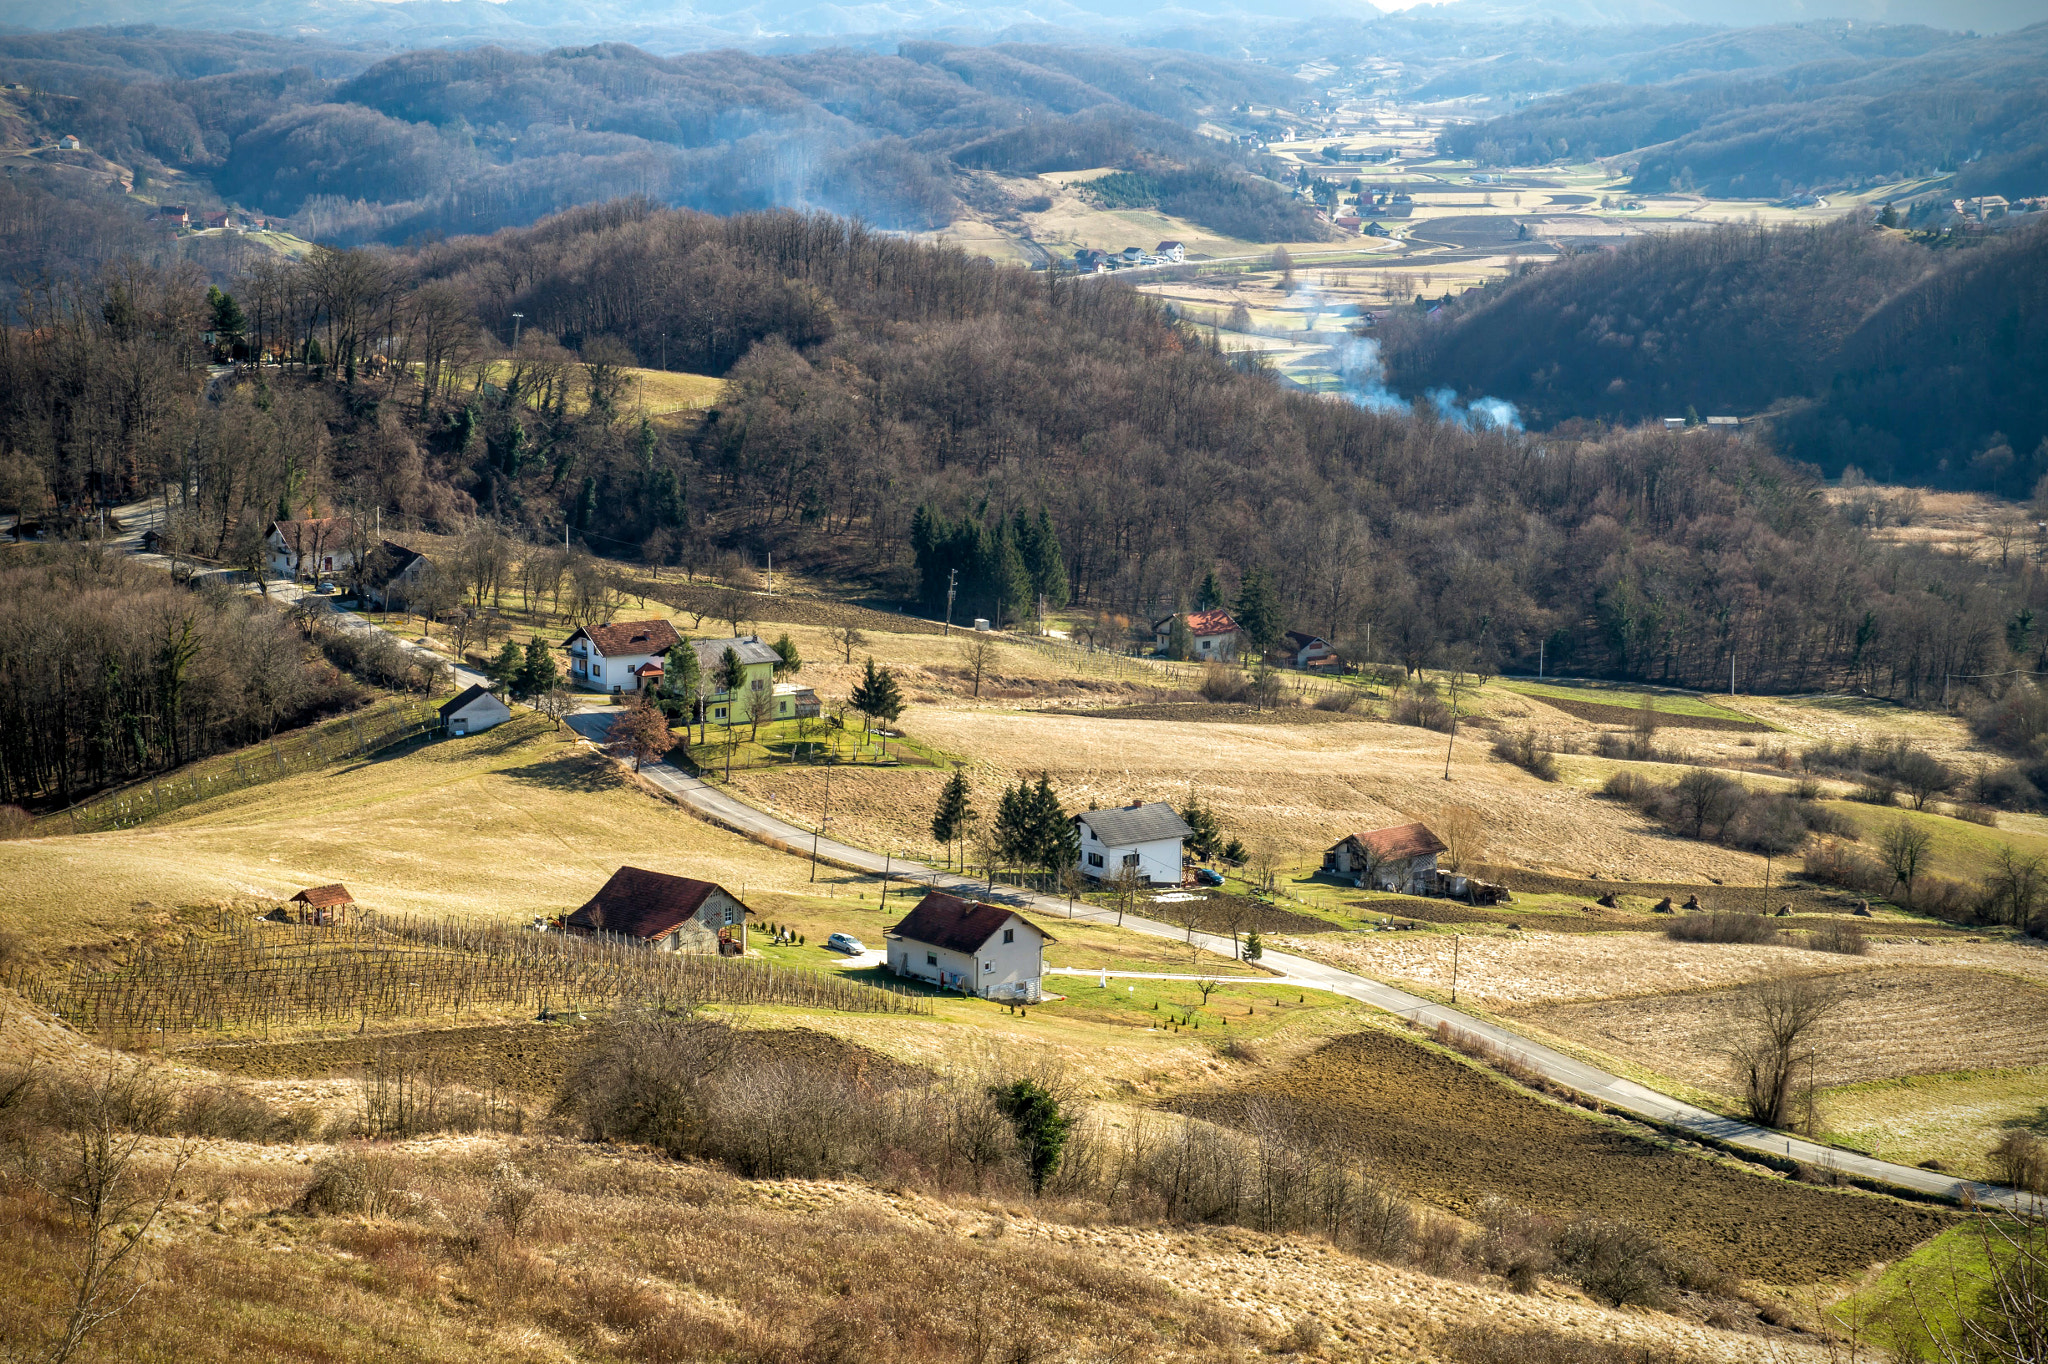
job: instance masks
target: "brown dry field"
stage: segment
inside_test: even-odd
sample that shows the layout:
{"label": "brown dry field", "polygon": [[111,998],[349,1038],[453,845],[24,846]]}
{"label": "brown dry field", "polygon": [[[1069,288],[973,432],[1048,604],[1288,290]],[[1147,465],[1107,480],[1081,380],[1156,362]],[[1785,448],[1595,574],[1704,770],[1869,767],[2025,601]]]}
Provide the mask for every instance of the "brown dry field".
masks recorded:
{"label": "brown dry field", "polygon": [[[1813,1080],[1826,1087],[1906,1076],[2048,1064],[2048,984],[1993,972],[1942,966],[1883,966],[1825,977],[1840,1001],[1824,1020]],[[1738,990],[1722,988],[1652,997],[1523,1008],[1508,1011],[1508,1017],[1727,1097],[1740,1097],[1726,1062],[1728,1039],[1739,1031],[1742,1001]]]}
{"label": "brown dry field", "polygon": [[[1451,802],[1478,809],[1488,829],[1488,861],[1568,874],[1694,883],[1762,880],[1761,858],[1663,834],[1626,807],[1593,799],[1570,784],[1542,782],[1487,755],[1485,738],[1468,731],[1457,745],[1449,784],[1443,778],[1446,737],[1426,730],[1371,721],[1339,724],[1206,723],[1190,738],[1161,723],[946,704],[913,705],[902,722],[906,731],[943,750],[968,757],[977,808],[989,812],[1005,783],[1044,771],[1069,809],[1156,799],[1182,805],[1192,795],[1214,808],[1225,831],[1253,848],[1270,847],[1288,864],[1306,863],[1347,832],[1429,818]],[[874,846],[935,855],[927,826],[943,773],[883,770],[856,774],[833,773],[833,822],[839,835]],[[823,774],[791,769],[735,776],[735,787],[747,798],[786,815],[814,821],[823,801]]]}
{"label": "brown dry field", "polygon": [[1263,1100],[1351,1146],[1412,1195],[1466,1216],[1490,1193],[1549,1215],[1627,1220],[1742,1277],[1773,1284],[1804,1284],[1853,1276],[1898,1257],[1948,1224],[1949,1214],[1889,1198],[1825,1190],[1672,1151],[1631,1124],[1596,1121],[1509,1085],[1448,1055],[1377,1030],[1339,1039],[1249,1082],[1175,1104],[1179,1110],[1225,1123],[1242,1119],[1246,1099]]}
{"label": "brown dry field", "polygon": [[[1784,946],[1676,942],[1652,933],[1559,934],[1530,932],[1515,936],[1471,935],[1461,939],[1457,963],[1459,995],[1484,1009],[1498,1010],[1675,995],[1735,985],[1776,973],[1858,973],[1886,968],[1999,972],[2048,985],[2048,949],[2021,942],[1973,942],[1942,939],[1873,942],[1867,957],[1851,957]],[[1447,994],[1452,970],[1452,942],[1442,934],[1369,933],[1338,939],[1328,937],[1276,939],[1273,945],[1380,978]]]}

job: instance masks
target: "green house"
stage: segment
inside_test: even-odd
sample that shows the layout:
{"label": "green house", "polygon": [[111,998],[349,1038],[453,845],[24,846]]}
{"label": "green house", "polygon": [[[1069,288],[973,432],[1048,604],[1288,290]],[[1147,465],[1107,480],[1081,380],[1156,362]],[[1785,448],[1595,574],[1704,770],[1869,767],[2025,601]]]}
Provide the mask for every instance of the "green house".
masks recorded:
{"label": "green house", "polygon": [[[781,659],[774,649],[757,636],[751,635],[729,639],[697,639],[689,642],[696,655],[704,691],[702,717],[708,723],[735,724],[748,722],[754,681],[765,683],[763,694],[771,703],[760,718],[764,720],[775,718],[773,673]],[[716,681],[724,653],[729,648],[738,656],[746,679],[737,694],[717,689]]]}

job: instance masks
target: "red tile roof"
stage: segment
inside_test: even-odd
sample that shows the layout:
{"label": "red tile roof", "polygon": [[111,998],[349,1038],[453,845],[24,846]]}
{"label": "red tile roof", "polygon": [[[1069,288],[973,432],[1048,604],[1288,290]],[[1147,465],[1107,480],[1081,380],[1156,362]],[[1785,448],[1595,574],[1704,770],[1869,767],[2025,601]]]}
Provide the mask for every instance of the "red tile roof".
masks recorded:
{"label": "red tile roof", "polygon": [[670,622],[664,619],[624,622],[579,627],[564,643],[565,648],[580,635],[588,639],[597,651],[605,657],[615,657],[639,654],[663,654],[683,641]]}
{"label": "red tile roof", "polygon": [[1188,613],[1186,618],[1189,631],[1194,637],[1210,636],[1236,632],[1240,627],[1228,612],[1220,609]]}
{"label": "red tile roof", "polygon": [[[968,900],[935,890],[929,892],[903,920],[887,931],[887,935],[970,955],[977,953],[1016,912],[1006,907]],[[1045,943],[1056,941],[1035,925],[1017,916],[1028,927],[1039,933]]]}
{"label": "red tile roof", "polygon": [[632,867],[620,867],[592,899],[567,917],[564,924],[570,932],[614,934],[648,940],[660,939],[697,914],[712,894],[724,890],[714,883]]}
{"label": "red tile roof", "polygon": [[1416,822],[1349,835],[1349,839],[1376,850],[1382,858],[1389,860],[1403,860],[1447,851],[1447,847],[1424,823]]}
{"label": "red tile roof", "polygon": [[335,883],[304,889],[292,897],[290,902],[302,902],[313,908],[329,908],[356,903],[343,884]]}

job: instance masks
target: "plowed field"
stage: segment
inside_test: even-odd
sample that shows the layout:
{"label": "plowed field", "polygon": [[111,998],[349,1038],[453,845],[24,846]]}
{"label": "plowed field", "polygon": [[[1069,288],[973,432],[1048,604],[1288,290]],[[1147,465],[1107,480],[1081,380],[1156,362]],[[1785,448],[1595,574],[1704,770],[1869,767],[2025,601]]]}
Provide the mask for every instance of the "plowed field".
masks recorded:
{"label": "plowed field", "polygon": [[[1933,967],[1862,970],[1828,978],[1842,1000],[1824,1020],[1814,1078],[1824,1087],[1960,1070],[2048,1065],[2048,986],[1992,972]],[[1740,993],[1732,988],[1519,1010],[1510,1016],[1709,1090],[1734,1095],[1725,1052],[1740,1012]]]}
{"label": "plowed field", "polygon": [[1946,1213],[1879,1196],[1821,1189],[1664,1149],[1628,1127],[1580,1115],[1516,1090],[1450,1057],[1387,1033],[1359,1033],[1333,1041],[1284,1068],[1226,1092],[1184,1100],[1177,1108],[1225,1123],[1243,1116],[1246,1100],[1257,1098],[1320,1126],[1326,1137],[1363,1153],[1411,1195],[1467,1215],[1489,1194],[1559,1217],[1590,1215],[1630,1221],[1669,1243],[1701,1255],[1732,1273],[1777,1284],[1797,1284],[1859,1273],[1872,1264],[1891,1261],[1948,1225]]}

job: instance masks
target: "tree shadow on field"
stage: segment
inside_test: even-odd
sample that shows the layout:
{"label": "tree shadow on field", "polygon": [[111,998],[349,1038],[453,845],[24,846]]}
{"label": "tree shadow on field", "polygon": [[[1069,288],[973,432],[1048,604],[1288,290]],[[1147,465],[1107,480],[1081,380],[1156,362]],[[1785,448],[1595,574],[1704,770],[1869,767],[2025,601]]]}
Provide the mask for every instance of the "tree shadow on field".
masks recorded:
{"label": "tree shadow on field", "polygon": [[592,794],[618,789],[623,783],[623,776],[609,764],[596,760],[586,752],[571,752],[559,756],[504,769],[501,775],[522,784],[575,793]]}

